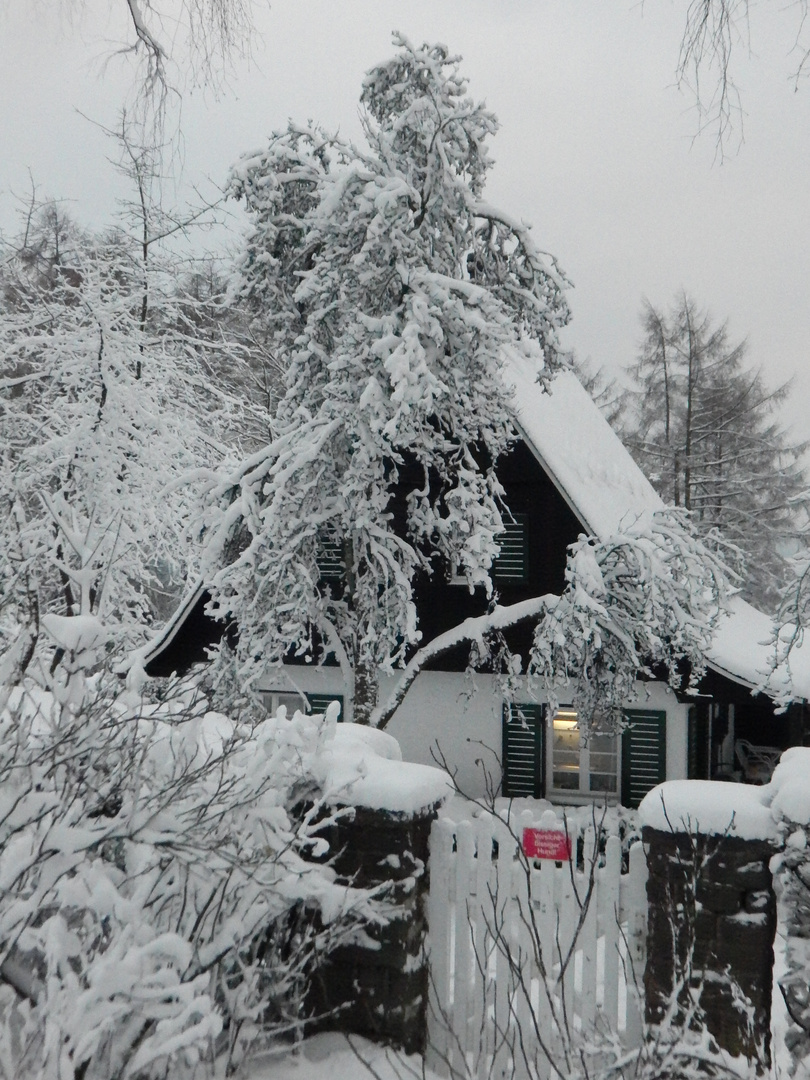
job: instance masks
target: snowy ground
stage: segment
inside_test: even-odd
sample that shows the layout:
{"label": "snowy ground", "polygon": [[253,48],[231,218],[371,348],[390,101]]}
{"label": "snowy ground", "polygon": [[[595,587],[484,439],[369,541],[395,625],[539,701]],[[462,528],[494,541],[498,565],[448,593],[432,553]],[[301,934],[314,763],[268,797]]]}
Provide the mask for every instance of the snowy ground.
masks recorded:
{"label": "snowy ground", "polygon": [[423,1067],[422,1058],[402,1055],[358,1037],[348,1037],[335,1033],[325,1033],[307,1040],[301,1048],[280,1058],[275,1055],[256,1060],[247,1075],[248,1080],[361,1080],[365,1077],[384,1080],[440,1080],[436,1073]]}

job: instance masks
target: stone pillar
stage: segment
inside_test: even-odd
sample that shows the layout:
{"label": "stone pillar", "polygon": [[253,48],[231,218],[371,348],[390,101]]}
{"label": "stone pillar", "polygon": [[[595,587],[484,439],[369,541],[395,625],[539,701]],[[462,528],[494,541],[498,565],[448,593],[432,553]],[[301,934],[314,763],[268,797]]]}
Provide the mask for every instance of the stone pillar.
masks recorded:
{"label": "stone pillar", "polygon": [[425,1052],[428,974],[424,950],[428,889],[428,847],[431,825],[438,809],[433,805],[415,815],[357,807],[352,815],[324,833],[337,857],[332,864],[341,877],[364,889],[392,882],[389,898],[396,914],[384,928],[366,927],[365,932],[370,943],[344,946],[333,951],[317,973],[310,997],[310,1012],[325,1019],[317,1023],[317,1028],[356,1033],[403,1048],[408,1054]]}
{"label": "stone pillar", "polygon": [[642,836],[648,852],[648,941],[645,983],[647,1022],[660,1023],[675,991],[678,997],[676,1022],[685,1020],[699,990],[699,1011],[694,1023],[703,1023],[723,1051],[750,1059],[761,1072],[770,1064],[770,1019],[774,937],[776,926],[776,908],[769,863],[777,848],[775,841],[686,832],[665,831],[645,825]]}

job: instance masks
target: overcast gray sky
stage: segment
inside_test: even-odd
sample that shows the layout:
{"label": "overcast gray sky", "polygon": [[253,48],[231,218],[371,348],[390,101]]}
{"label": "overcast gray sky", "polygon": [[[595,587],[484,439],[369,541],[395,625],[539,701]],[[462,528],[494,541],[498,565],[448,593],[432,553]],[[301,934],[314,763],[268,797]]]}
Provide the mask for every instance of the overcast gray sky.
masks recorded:
{"label": "overcast gray sky", "polygon": [[[274,0],[269,11],[256,4],[260,31],[251,64],[238,63],[222,96],[186,89],[182,103],[183,160],[174,159],[178,191],[207,177],[221,183],[239,152],[261,146],[269,133],[291,118],[318,120],[349,135],[358,134],[357,103],[363,72],[391,53],[390,32],[396,28],[416,40],[441,41],[463,56],[472,95],[486,100],[503,124],[491,147],[497,163],[489,184],[489,198],[532,223],[539,245],[554,254],[574,284],[570,297],[574,317],[565,344],[611,370],[632,360],[638,339],[641,297],[666,306],[683,287],[718,319],[728,319],[733,340],[748,337],[751,363],[760,364],[773,382],[796,375],[794,398],[784,417],[802,438],[810,438],[810,305],[807,298],[810,279],[810,84],[795,94],[790,80],[796,11],[754,7],[750,56],[740,41],[738,79],[743,94],[745,143],[720,165],[711,133],[694,140],[697,123],[690,96],[674,87],[684,0],[434,0]],[[69,199],[78,219],[97,226],[110,220],[121,184],[106,158],[112,149],[80,113],[113,127],[131,78],[123,61],[104,62],[127,31],[121,0],[64,1],[61,19],[48,5],[15,0],[0,10],[0,228],[11,229],[15,194],[27,192],[29,168],[42,194]]]}

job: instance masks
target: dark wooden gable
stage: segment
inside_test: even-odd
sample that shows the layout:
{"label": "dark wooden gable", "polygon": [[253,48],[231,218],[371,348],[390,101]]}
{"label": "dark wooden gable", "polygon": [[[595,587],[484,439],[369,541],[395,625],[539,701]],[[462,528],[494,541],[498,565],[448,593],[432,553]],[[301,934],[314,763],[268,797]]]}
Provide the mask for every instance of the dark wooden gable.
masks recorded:
{"label": "dark wooden gable", "polygon": [[[506,493],[506,505],[518,521],[525,544],[523,572],[519,574],[514,571],[514,543],[509,573],[494,572],[495,584],[500,604],[510,604],[535,595],[563,591],[567,549],[584,528],[524,442],[518,442],[499,462],[498,475]],[[207,660],[207,650],[216,645],[222,637],[224,624],[214,620],[205,610],[211,598],[206,589],[200,588],[178,612],[144,664],[150,676],[166,676],[187,671],[192,665]],[[421,574],[415,583],[415,596],[424,643],[468,617],[485,613],[487,601],[481,588],[471,595],[465,585],[451,583],[451,568],[435,565],[431,575]],[[510,648],[525,654],[531,640],[531,627],[524,626],[513,631],[508,637]],[[467,651],[460,649],[436,663],[441,670],[463,670],[467,661]],[[402,512],[395,499],[395,520]]]}
{"label": "dark wooden gable", "polygon": [[[531,597],[550,593],[559,594],[564,590],[567,549],[585,529],[525,443],[520,442],[498,464],[498,476],[506,494],[506,505],[525,530],[525,573],[522,580],[499,574],[496,565],[493,584],[500,604],[509,605]],[[487,600],[481,587],[471,594],[466,584],[452,584],[450,578],[450,568],[437,566],[431,576],[424,575],[416,582],[415,593],[420,625],[425,643],[465,619],[486,612]],[[509,647],[525,656],[531,644],[532,628],[527,624],[510,631],[506,636]],[[469,651],[462,647],[439,659],[433,666],[441,670],[465,670]]]}
{"label": "dark wooden gable", "polygon": [[195,664],[207,662],[209,658],[208,651],[218,645],[226,628],[224,623],[216,620],[205,611],[211,599],[211,595],[206,588],[201,588],[188,599],[181,610],[174,616],[162,637],[156,644],[144,666],[146,673],[152,677],[168,677],[174,674],[184,674]]}

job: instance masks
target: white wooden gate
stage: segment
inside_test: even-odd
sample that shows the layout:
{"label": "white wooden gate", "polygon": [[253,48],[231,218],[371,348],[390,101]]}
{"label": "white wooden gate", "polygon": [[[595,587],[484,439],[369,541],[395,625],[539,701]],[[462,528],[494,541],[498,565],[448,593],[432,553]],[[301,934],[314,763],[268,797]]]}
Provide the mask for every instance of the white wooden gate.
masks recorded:
{"label": "white wooden gate", "polygon": [[642,985],[646,936],[646,864],[641,843],[633,845],[623,873],[621,843],[615,835],[599,846],[592,827],[580,837],[569,827],[574,849],[579,838],[584,857],[579,864],[526,860],[519,845],[525,826],[560,830],[566,825],[550,810],[538,820],[530,810],[513,817],[509,826],[490,815],[457,824],[447,819],[436,820],[431,833],[429,919],[430,992],[428,1006],[428,1064],[441,1075],[459,1078],[550,1077],[555,1062],[562,1073],[567,1059],[596,1034],[609,1035],[628,1049],[637,1045],[641,1035]]}

